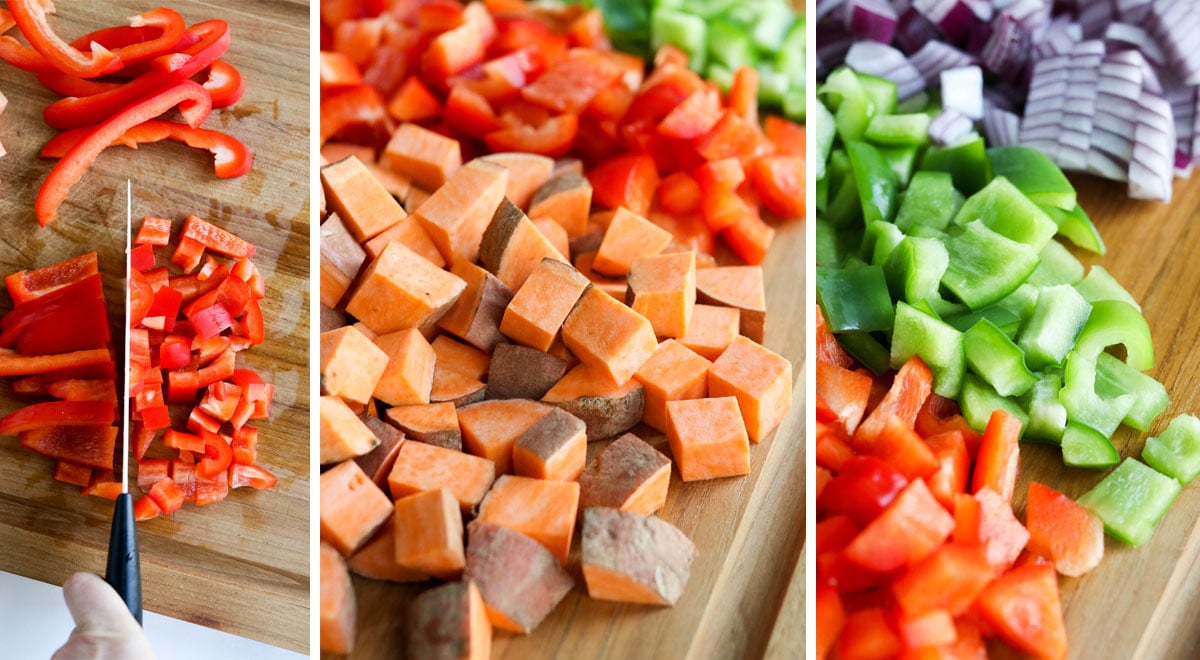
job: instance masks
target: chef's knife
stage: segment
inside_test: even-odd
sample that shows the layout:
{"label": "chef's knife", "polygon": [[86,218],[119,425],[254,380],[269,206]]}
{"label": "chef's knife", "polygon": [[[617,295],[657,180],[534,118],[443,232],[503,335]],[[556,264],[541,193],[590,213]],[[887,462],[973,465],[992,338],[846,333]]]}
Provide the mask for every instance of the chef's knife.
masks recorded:
{"label": "chef's knife", "polygon": [[125,267],[124,325],[121,334],[124,344],[124,369],[122,373],[123,390],[121,398],[122,474],[122,491],[116,500],[110,538],[105,579],[121,597],[138,623],[142,622],[141,574],[132,501],[128,486],[130,431],[129,399],[130,385],[128,381],[130,370],[130,290],[127,277],[131,271],[130,257],[132,246],[131,195],[131,182],[127,179],[127,205]]}

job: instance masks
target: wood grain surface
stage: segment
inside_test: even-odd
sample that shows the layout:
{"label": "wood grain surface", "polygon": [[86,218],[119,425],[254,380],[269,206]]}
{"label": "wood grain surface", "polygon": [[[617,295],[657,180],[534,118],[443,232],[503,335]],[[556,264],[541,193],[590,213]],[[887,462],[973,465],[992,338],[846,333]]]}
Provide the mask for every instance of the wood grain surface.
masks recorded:
{"label": "wood grain surface", "polygon": [[[1172,402],[1152,426],[1150,435],[1157,435],[1178,413],[1200,414],[1200,314],[1195,313],[1200,286],[1200,176],[1176,182],[1172,204],[1127,200],[1124,185],[1086,177],[1074,177],[1082,207],[1091,215],[1109,249],[1103,257],[1075,250],[1085,265],[1102,265],[1141,302],[1154,341],[1156,365],[1149,373],[1165,384]],[[1100,566],[1081,578],[1060,578],[1060,584],[1072,658],[1200,658],[1200,484],[1198,480],[1183,490],[1148,542],[1135,549],[1106,537],[1105,557]],[[1034,480],[1053,486],[1071,497],[1079,497],[1108,472],[1064,467],[1057,448],[1022,443],[1016,506],[1023,513],[1028,482]],[[1147,434],[1122,426],[1113,440],[1122,457],[1140,457]]]}
{"label": "wood grain surface", "polygon": [[[218,17],[229,22],[234,39],[225,59],[240,69],[248,88],[239,105],[214,112],[204,126],[226,131],[244,141],[255,154],[254,169],[244,177],[227,181],[214,178],[210,154],[171,143],[107,149],[71,193],[54,224],[39,230],[32,209],[36,191],[52,165],[36,155],[53,132],[41,120],[42,109],[57,97],[39,86],[32,75],[0,64],[0,89],[10,101],[0,120],[0,138],[8,152],[0,161],[0,274],[41,266],[91,250],[99,253],[112,326],[119,329],[122,317],[125,179],[133,179],[135,228],[144,214],[181,219],[193,212],[259,245],[254,261],[266,278],[266,343],[240,355],[238,364],[257,369],[276,389],[271,418],[260,423],[259,461],[281,479],[275,491],[236,490],[222,503],[203,508],[187,505],[175,515],[138,524],[146,609],[307,653],[309,613],[309,272],[308,4],[291,0],[224,1],[174,0],[171,4],[189,24]],[[53,462],[20,449],[15,437],[0,437],[0,569],[59,585],[75,570],[103,572],[112,507],[111,501],[80,496],[78,489],[52,480]],[[60,2],[53,23],[67,38],[113,24],[158,5],[121,0]],[[13,397],[7,383],[0,386],[0,415],[27,404]],[[5,295],[0,313],[12,308]]]}
{"label": "wood grain surface", "polygon": [[[659,515],[685,532],[697,545],[698,553],[686,591],[675,608],[657,608],[599,601],[588,598],[578,571],[578,540],[569,565],[578,585],[531,635],[523,637],[496,631],[491,657],[518,660],[537,658],[609,658],[622,660],[644,658],[761,658],[781,615],[794,620],[780,624],[803,628],[803,607],[781,611],[794,571],[803,586],[801,553],[804,539],[804,379],[805,313],[804,222],[793,222],[782,227],[765,265],[768,309],[765,344],[793,362],[793,409],[772,436],[752,447],[750,476],[684,484],[673,472],[667,504]],[[429,585],[400,585],[354,577],[358,606],[358,641],[353,658],[395,657],[403,654],[405,609],[414,595]],[[669,454],[664,437],[642,426],[635,431]],[[606,443],[591,443],[588,458],[598,452]],[[799,646],[792,657],[803,655],[803,634]]]}

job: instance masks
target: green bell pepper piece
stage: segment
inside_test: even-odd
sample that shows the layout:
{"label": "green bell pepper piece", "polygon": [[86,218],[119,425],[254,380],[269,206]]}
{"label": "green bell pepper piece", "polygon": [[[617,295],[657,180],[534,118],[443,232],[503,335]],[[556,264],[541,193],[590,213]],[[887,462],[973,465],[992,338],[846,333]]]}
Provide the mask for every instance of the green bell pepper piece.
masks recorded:
{"label": "green bell pepper piece", "polygon": [[849,141],[846,146],[860,198],[864,220],[867,225],[880,221],[891,222],[895,216],[898,204],[897,196],[898,186],[896,177],[887,162],[875,147],[867,143],[859,141]]}
{"label": "green bell pepper piece", "polygon": [[864,231],[862,243],[862,257],[870,263],[882,266],[886,264],[892,253],[905,237],[903,233],[893,224],[889,222],[876,222],[868,225]]}
{"label": "green bell pepper piece", "polygon": [[1097,360],[1097,370],[1096,391],[1102,398],[1113,399],[1127,394],[1133,396],[1133,404],[1122,420],[1124,424],[1141,431],[1148,431],[1152,423],[1165,409],[1169,403],[1169,398],[1165,387],[1152,377],[1136,370],[1109,354],[1101,352]]}
{"label": "green bell pepper piece", "polygon": [[1135,459],[1127,458],[1120,465],[1089,491],[1077,500],[1101,519],[1108,534],[1132,546],[1138,546],[1149,539],[1156,526],[1181,490],[1179,482],[1158,472]]}
{"label": "green bell pepper piece", "polygon": [[844,333],[836,336],[839,344],[856,359],[870,370],[877,375],[881,375],[890,370],[888,349],[870,333]]}
{"label": "green bell pepper piece", "polygon": [[1107,300],[1123,301],[1141,311],[1141,306],[1127,290],[1101,266],[1097,265],[1091,267],[1086,277],[1074,286],[1085,300],[1092,302]]}
{"label": "green bell pepper piece", "polygon": [[1126,348],[1126,364],[1139,372],[1153,367],[1154,358],[1150,332],[1145,320],[1137,310],[1126,303],[1115,301],[1099,301],[1092,304],[1092,310],[1073,348],[1067,356],[1064,371],[1064,385],[1059,397],[1066,408],[1070,419],[1107,435],[1111,434],[1132,407],[1135,396],[1127,395],[1114,399],[1106,399],[1097,394],[1096,388],[1098,356],[1109,346],[1121,344]]}
{"label": "green bell pepper piece", "polygon": [[1067,412],[1057,397],[1061,387],[1061,374],[1056,371],[1048,371],[1040,374],[1038,381],[1021,400],[1028,412],[1029,420],[1024,436],[1026,440],[1056,444],[1061,444],[1067,424]]}
{"label": "green bell pepper piece", "polygon": [[994,231],[1013,240],[1030,246],[1039,253],[1057,232],[1057,224],[1004,177],[996,176],[983,189],[967,198],[953,220],[955,224],[962,226],[969,222],[978,220]]}
{"label": "green bell pepper piece", "polygon": [[[939,240],[932,238],[906,237],[901,234],[902,239],[892,252],[884,266],[884,270],[893,299],[914,303],[937,295],[940,281],[948,265],[949,259],[945,246]],[[886,223],[878,223],[874,226],[884,225]]]}
{"label": "green bell pepper piece", "polygon": [[1021,285],[1010,294],[995,304],[1008,311],[1019,319],[1022,325],[1027,322],[1035,309],[1039,296],[1038,288],[1025,283]]}
{"label": "green bell pepper piece", "polygon": [[1160,436],[1148,438],[1142,453],[1143,459],[1158,472],[1173,478],[1183,486],[1187,485],[1200,474],[1200,420],[1193,416],[1187,414],[1174,417]]}
{"label": "green bell pepper piece", "polygon": [[1038,379],[1025,365],[1023,352],[999,328],[984,318],[963,333],[963,343],[967,365],[978,375],[988,382],[999,395],[1007,397],[1018,396],[1032,388]]}
{"label": "green bell pepper piece", "polygon": [[1061,284],[1038,289],[1037,303],[1024,326],[1017,344],[1025,353],[1029,367],[1036,369],[1060,365],[1074,346],[1076,339],[1083,328],[1091,311],[1091,306],[1071,285]]}
{"label": "green bell pepper piece", "polygon": [[750,24],[754,43],[762,50],[771,53],[781,53],[781,49],[785,48],[785,42],[789,37],[793,28],[793,24],[797,22],[797,14],[784,0],[776,0],[771,2],[761,2],[749,5],[757,8],[756,16]]}
{"label": "green bell pepper piece", "polygon": [[855,175],[845,152],[839,149],[832,153],[829,162],[830,184],[835,191],[831,197],[824,217],[834,227],[843,228],[858,225],[862,217],[862,203]]}
{"label": "green bell pepper piece", "polygon": [[995,304],[976,311],[968,311],[964,313],[951,316],[946,318],[946,322],[964,333],[982,319],[986,319],[998,328],[1009,339],[1014,339],[1021,325],[1021,319],[1009,309]]}
{"label": "green bell pepper piece", "polygon": [[838,247],[839,234],[824,218],[818,218],[814,228],[815,234],[814,251],[817,265],[829,267],[837,267],[841,265],[844,253]]}
{"label": "green bell pepper piece", "polygon": [[791,120],[803,124],[806,120],[806,109],[807,105],[806,94],[806,90],[802,87],[796,87],[793,82],[793,86],[784,93],[782,99],[782,110],[784,115]]}
{"label": "green bell pepper piece", "polygon": [[733,70],[743,66],[755,66],[758,62],[758,50],[745,28],[718,19],[708,23],[708,51],[713,61],[718,62]]}
{"label": "green bell pepper piece", "polygon": [[1037,252],[1028,245],[1014,241],[995,232],[978,220],[966,224],[961,234],[948,236],[944,241],[951,260],[941,283],[971,309],[979,309],[996,302],[1009,295],[1023,283],[1037,266]]}
{"label": "green bell pepper piece", "polygon": [[834,332],[865,332],[891,330],[894,319],[894,311],[881,265],[841,269],[819,266],[816,270],[816,285],[818,298],[830,329]]}
{"label": "green bell pepper piece", "polygon": [[892,170],[896,177],[899,186],[907,186],[915,170],[917,156],[919,152],[919,147],[912,146],[906,147],[901,146],[893,147],[880,146],[876,148]]}
{"label": "green bell pepper piece", "polygon": [[915,226],[927,226],[944,231],[963,203],[964,198],[954,187],[951,174],[943,172],[919,171],[913,174],[908,187],[904,193],[895,222],[905,233],[910,233]]}
{"label": "green bell pepper piece", "polygon": [[1047,205],[1066,210],[1072,210],[1076,205],[1076,191],[1058,166],[1040,151],[1028,147],[1016,146],[987,148],[987,153],[994,175],[1005,177],[1023,193],[1030,201],[1040,205]]}
{"label": "green bell pepper piece", "polygon": [[927,114],[919,113],[914,114],[876,115],[871,119],[864,133],[866,139],[878,145],[889,146],[922,146],[928,143],[928,129],[931,119]]}
{"label": "green bell pepper piece", "polygon": [[883,114],[894,114],[897,106],[897,88],[895,82],[876,76],[856,72],[857,77],[864,92],[870,100],[872,109],[871,116]]}
{"label": "green bell pepper piece", "polygon": [[692,70],[701,73],[705,71],[708,49],[708,25],[703,17],[686,11],[661,7],[653,11],[650,21],[651,47],[655,52],[664,45],[670,44],[676,46],[688,56],[689,66]]}
{"label": "green bell pepper piece", "polygon": [[974,374],[967,372],[964,377],[959,402],[964,417],[972,429],[982,433],[985,429],[992,412],[999,408],[1003,408],[1014,416],[1021,422],[1022,434],[1028,425],[1028,415],[1017,401],[1000,395],[988,384]]}
{"label": "green bell pepper piece", "polygon": [[964,351],[963,334],[941,320],[901,301],[897,304],[890,356],[890,367],[897,369],[914,356],[920,356],[933,373],[933,392],[950,399],[959,395],[964,374]]}
{"label": "green bell pepper piece", "polygon": [[1046,243],[1039,255],[1039,265],[1030,276],[1026,283],[1035,286],[1049,286],[1061,284],[1075,285],[1084,278],[1084,267],[1067,248],[1057,241],[1051,240]]}
{"label": "green bell pepper piece", "polygon": [[955,188],[965,194],[970,195],[982,189],[992,178],[992,174],[990,160],[987,156],[983,138],[978,138],[973,140],[949,147],[931,147],[926,153],[921,165],[920,170],[949,172],[952,176]]}
{"label": "green bell pepper piece", "polygon": [[1085,211],[1077,204],[1072,210],[1066,211],[1053,206],[1043,205],[1042,208],[1058,226],[1058,234],[1064,236],[1077,246],[1101,255],[1106,254],[1106,247],[1099,233]]}
{"label": "green bell pepper piece", "polygon": [[786,74],[775,70],[771,64],[760,61],[756,66],[759,76],[758,99],[760,104],[775,107],[782,106],[785,98],[792,86],[791,81]]}
{"label": "green bell pepper piece", "polygon": [[767,52],[776,52],[776,68],[787,75],[792,84],[792,88],[803,88],[806,84],[806,57],[805,36],[806,19],[804,15],[798,15],[787,35],[779,48],[763,48]]}
{"label": "green bell pepper piece", "polygon": [[1115,465],[1120,459],[1119,453],[1106,435],[1081,424],[1069,422],[1062,436],[1061,444],[1063,461],[1066,466],[1099,469]]}

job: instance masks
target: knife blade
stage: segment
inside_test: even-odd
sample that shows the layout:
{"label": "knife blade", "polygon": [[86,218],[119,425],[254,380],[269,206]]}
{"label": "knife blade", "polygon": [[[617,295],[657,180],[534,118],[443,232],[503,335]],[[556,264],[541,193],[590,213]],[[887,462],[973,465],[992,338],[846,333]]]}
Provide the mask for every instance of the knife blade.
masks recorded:
{"label": "knife blade", "polygon": [[122,491],[116,500],[110,536],[105,579],[121,597],[138,623],[142,624],[142,604],[140,563],[132,501],[128,486],[130,427],[129,403],[130,385],[129,381],[130,367],[130,289],[128,278],[131,268],[132,234],[131,181],[127,179],[127,215],[125,229],[125,265],[126,283],[124,287],[124,326],[122,332],[124,352],[123,391],[121,399],[122,472]]}

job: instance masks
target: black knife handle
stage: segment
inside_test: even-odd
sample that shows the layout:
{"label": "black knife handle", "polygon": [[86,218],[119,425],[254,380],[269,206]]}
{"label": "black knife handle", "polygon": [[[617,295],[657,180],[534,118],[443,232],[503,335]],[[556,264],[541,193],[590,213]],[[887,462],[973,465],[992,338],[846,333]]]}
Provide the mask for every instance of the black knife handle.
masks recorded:
{"label": "black knife handle", "polygon": [[142,601],[140,565],[132,501],[130,493],[122,493],[117,498],[113,517],[108,554],[105,580],[121,597],[138,623],[142,624]]}

